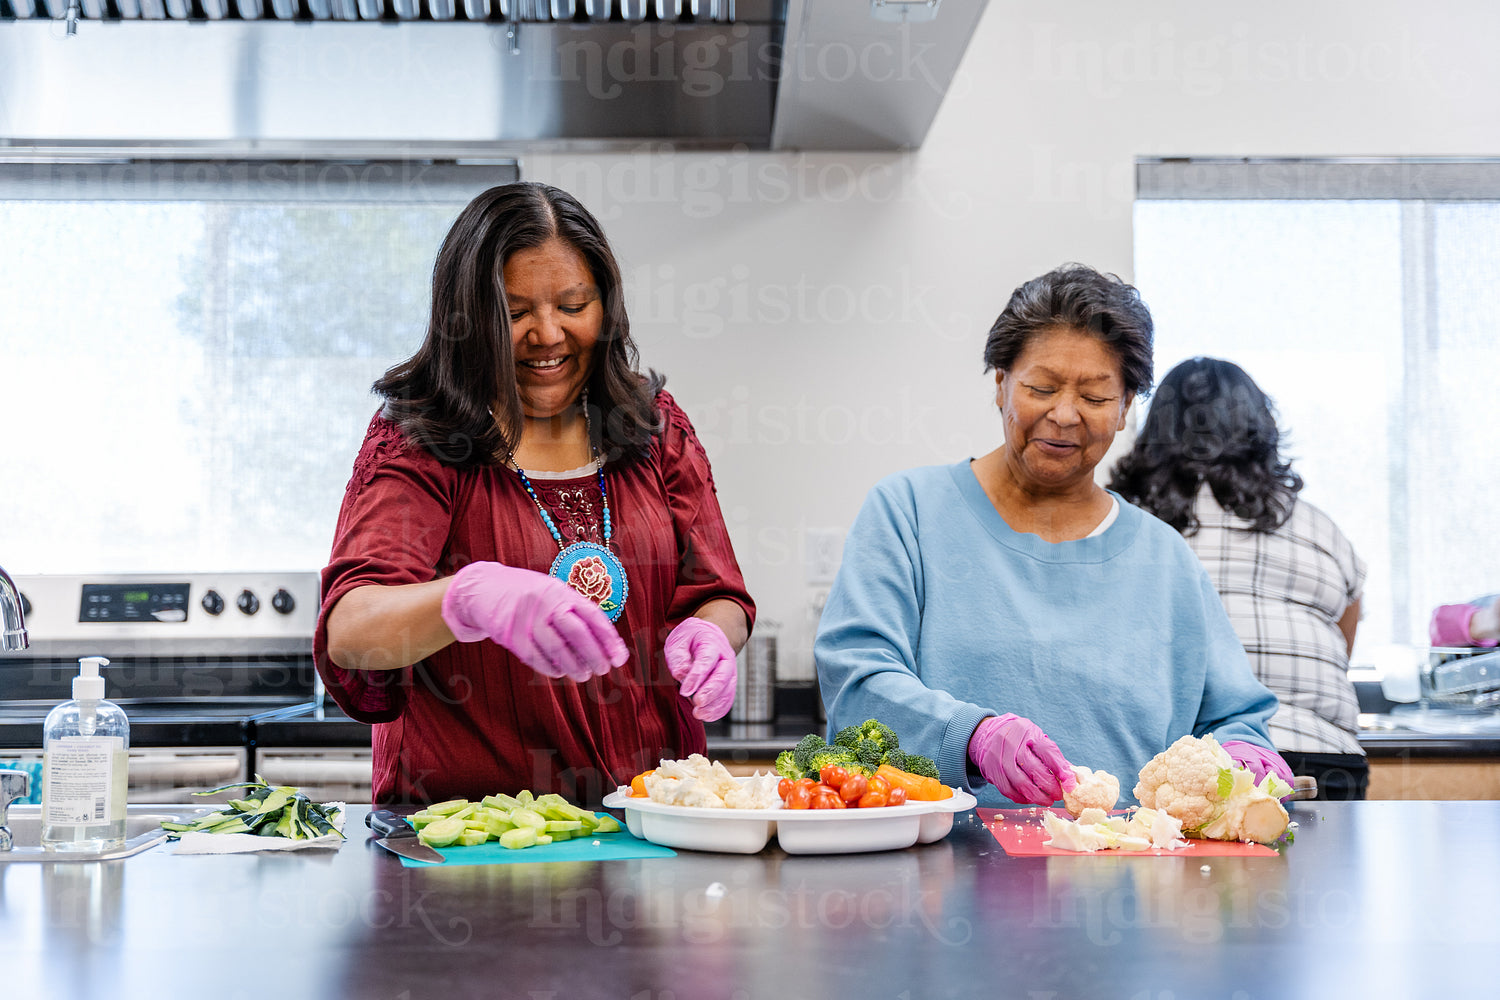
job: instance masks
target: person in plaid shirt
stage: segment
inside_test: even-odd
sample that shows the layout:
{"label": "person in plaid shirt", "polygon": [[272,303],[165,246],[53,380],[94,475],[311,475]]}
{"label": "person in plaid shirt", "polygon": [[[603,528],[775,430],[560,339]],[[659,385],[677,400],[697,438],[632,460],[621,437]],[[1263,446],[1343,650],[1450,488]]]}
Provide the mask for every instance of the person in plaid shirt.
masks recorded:
{"label": "person in plaid shirt", "polygon": [[1369,768],[1357,737],[1357,697],[1346,671],[1359,617],[1365,565],[1330,516],[1298,496],[1304,482],[1280,453],[1280,434],[1272,401],[1242,368],[1225,360],[1198,357],[1181,363],[1165,376],[1132,450],[1116,464],[1110,488],[1180,531],[1208,570],[1259,680],[1276,694],[1281,704],[1269,724],[1272,740],[1295,774],[1317,778],[1320,799],[1365,798]]}

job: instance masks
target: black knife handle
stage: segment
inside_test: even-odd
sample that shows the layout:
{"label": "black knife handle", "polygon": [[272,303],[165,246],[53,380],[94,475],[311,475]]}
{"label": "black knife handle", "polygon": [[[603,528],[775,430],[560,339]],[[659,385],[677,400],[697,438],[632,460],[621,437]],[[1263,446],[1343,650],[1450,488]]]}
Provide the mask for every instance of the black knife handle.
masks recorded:
{"label": "black knife handle", "polygon": [[410,834],[415,830],[401,815],[385,809],[373,809],[366,815],[366,825],[380,837],[387,837],[404,833]]}

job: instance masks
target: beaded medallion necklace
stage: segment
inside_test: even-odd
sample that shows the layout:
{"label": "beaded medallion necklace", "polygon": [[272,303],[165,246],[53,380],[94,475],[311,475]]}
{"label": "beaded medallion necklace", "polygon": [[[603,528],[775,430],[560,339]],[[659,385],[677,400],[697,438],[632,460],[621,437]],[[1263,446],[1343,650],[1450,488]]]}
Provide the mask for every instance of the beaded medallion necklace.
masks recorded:
{"label": "beaded medallion necklace", "polygon": [[587,540],[566,544],[552,517],[541,501],[530,479],[515,461],[513,453],[508,456],[508,462],[515,470],[560,551],[550,567],[549,574],[562,581],[599,606],[612,623],[619,619],[628,596],[629,581],[623,564],[609,548],[612,537],[612,524],[604,473],[604,463],[593,443],[586,390],[582,398],[592,458],[598,463],[598,478],[602,504],[602,522],[603,546]]}

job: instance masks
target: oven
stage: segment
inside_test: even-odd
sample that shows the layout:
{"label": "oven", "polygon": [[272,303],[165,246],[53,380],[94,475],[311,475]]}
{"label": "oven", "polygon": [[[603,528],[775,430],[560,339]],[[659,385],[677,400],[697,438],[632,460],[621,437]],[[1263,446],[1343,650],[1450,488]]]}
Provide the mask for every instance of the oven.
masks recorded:
{"label": "oven", "polygon": [[371,776],[369,728],[348,719],[325,699],[310,651],[319,595],[316,573],[15,575],[30,642],[29,649],[0,654],[0,767],[19,767],[40,775],[43,720],[54,705],[68,699],[80,656],[105,655],[106,696],[120,705],[130,721],[129,800],[137,803],[187,801],[190,793],[259,776],[272,783],[298,785],[317,801],[368,802]]}

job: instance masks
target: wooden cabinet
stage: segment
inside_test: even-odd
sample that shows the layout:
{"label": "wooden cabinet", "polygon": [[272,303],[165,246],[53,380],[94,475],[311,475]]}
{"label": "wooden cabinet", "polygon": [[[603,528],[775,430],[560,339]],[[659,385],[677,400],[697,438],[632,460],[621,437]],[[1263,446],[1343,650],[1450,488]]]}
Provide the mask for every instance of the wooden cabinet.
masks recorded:
{"label": "wooden cabinet", "polygon": [[1369,756],[1370,778],[1368,793],[1369,799],[1446,800],[1500,799],[1500,757],[1439,757]]}

